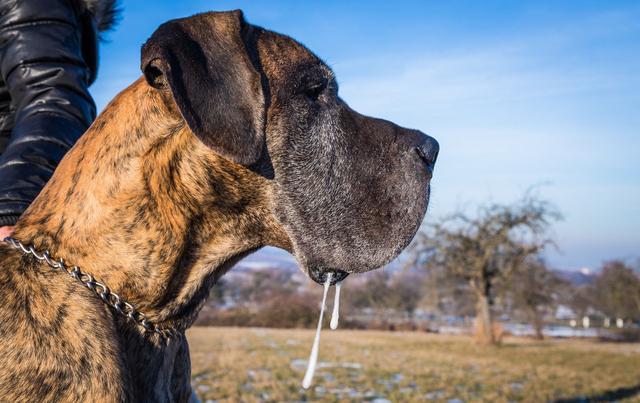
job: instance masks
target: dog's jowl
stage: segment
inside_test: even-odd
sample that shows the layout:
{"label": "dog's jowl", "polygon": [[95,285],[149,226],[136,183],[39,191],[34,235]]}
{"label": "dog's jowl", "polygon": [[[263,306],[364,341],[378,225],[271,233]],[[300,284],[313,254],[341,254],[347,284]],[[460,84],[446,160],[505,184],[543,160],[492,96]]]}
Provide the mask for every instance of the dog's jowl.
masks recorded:
{"label": "dog's jowl", "polygon": [[248,24],[240,11],[202,14],[162,24],[142,47],[142,77],[115,98],[61,163],[52,179],[18,223],[13,238],[88,272],[159,327],[177,330],[171,338],[150,331],[116,312],[113,298],[105,299],[64,273],[5,243],[0,248],[0,401],[185,401],[190,394],[190,364],[184,332],[193,322],[212,285],[241,258],[265,245],[280,247],[294,254],[304,272],[321,284],[329,272],[337,282],[350,273],[363,272],[385,265],[406,247],[422,222],[428,203],[430,180],[439,148],[436,141],[420,132],[356,113],[339,97],[336,79],[326,64],[294,39]]}

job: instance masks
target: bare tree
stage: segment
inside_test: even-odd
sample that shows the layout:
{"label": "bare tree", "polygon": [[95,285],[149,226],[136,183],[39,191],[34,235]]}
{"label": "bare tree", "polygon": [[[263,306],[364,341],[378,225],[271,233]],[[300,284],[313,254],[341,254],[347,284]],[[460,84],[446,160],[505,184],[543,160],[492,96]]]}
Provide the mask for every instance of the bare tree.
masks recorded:
{"label": "bare tree", "polygon": [[474,216],[459,212],[436,222],[419,235],[413,249],[415,264],[430,268],[441,268],[449,275],[459,277],[467,281],[476,299],[476,309],[481,341],[490,344],[496,344],[492,318],[492,307],[494,295],[494,286],[497,280],[507,277],[530,256],[539,254],[551,241],[547,236],[550,223],[562,217],[549,203],[527,193],[522,199],[511,205],[494,204],[480,207]]}
{"label": "bare tree", "polygon": [[537,257],[534,259],[528,259],[520,266],[516,268],[506,283],[505,292],[513,301],[515,308],[524,312],[534,329],[536,338],[543,339],[544,314],[557,303],[557,294],[567,285],[565,281],[549,270],[543,259]]}
{"label": "bare tree", "polygon": [[418,306],[422,297],[422,293],[424,278],[418,273],[405,273],[399,273],[392,278],[389,286],[391,290],[390,307],[403,312],[409,320],[414,320],[414,313]]}
{"label": "bare tree", "polygon": [[379,271],[377,272],[367,273],[365,281],[349,290],[349,293],[344,296],[350,306],[357,308],[370,308],[379,311],[391,308],[394,297],[392,289],[389,285],[391,276],[387,271]]}
{"label": "bare tree", "polygon": [[630,266],[619,260],[609,262],[605,263],[601,272],[596,279],[594,286],[595,302],[598,309],[610,317],[634,320],[640,320],[640,279]]}
{"label": "bare tree", "polygon": [[592,284],[584,284],[582,285],[571,285],[566,288],[567,292],[565,296],[562,298],[564,303],[573,311],[577,318],[581,318],[585,316],[590,312],[595,309],[597,304],[594,296],[595,290]]}
{"label": "bare tree", "polygon": [[[421,284],[415,284],[422,287],[420,305],[426,309],[444,316],[468,317],[473,315],[475,311],[475,303],[474,298],[469,291],[469,285],[467,281],[457,276],[452,276],[443,268],[438,266],[432,265],[429,270],[421,270],[425,273],[425,277]],[[415,268],[415,262],[408,265],[405,269],[409,269],[412,264]]]}

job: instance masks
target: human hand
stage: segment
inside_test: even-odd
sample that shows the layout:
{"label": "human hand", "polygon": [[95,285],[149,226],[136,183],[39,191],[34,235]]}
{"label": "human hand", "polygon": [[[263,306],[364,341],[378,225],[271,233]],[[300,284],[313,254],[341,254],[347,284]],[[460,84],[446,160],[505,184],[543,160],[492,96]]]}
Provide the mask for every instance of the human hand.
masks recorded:
{"label": "human hand", "polygon": [[14,227],[15,226],[2,226],[4,227],[0,227],[0,241],[7,237],[8,237],[13,233]]}

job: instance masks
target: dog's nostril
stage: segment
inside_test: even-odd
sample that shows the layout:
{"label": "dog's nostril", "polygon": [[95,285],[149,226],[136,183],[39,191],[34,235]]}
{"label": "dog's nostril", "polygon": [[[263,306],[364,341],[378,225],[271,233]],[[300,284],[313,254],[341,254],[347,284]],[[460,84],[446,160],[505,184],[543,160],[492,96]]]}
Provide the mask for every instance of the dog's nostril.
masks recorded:
{"label": "dog's nostril", "polygon": [[420,145],[416,147],[416,151],[420,157],[427,165],[429,169],[433,169],[438,156],[439,150],[439,145],[437,141],[433,138],[427,136],[426,140]]}

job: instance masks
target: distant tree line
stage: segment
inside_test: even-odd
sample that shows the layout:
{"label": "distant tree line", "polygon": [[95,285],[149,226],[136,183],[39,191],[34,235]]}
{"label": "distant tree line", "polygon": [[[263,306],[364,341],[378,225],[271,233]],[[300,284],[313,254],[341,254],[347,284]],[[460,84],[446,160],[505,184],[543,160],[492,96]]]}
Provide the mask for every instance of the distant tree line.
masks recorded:
{"label": "distant tree line", "polygon": [[196,324],[220,326],[244,326],[290,328],[312,328],[317,322],[320,291],[316,289],[291,281],[289,273],[274,268],[255,271],[246,276],[224,278],[213,288],[206,305],[201,312]]}

